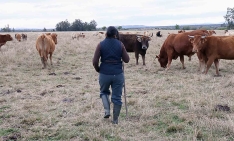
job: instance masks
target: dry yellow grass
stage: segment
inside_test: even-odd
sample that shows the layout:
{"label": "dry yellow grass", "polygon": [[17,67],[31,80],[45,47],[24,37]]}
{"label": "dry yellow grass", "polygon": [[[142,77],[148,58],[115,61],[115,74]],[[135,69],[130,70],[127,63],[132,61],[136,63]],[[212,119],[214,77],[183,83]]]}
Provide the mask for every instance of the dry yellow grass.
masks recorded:
{"label": "dry yellow grass", "polygon": [[[160,47],[169,33],[177,33],[177,31],[161,30],[162,38],[153,36],[148,50],[146,56],[146,66],[142,66],[142,60],[140,57],[138,66],[135,65],[135,58],[133,53],[129,53],[130,57],[130,62],[125,65],[126,88],[129,117],[125,120],[125,107],[122,108],[119,121],[119,125],[116,126],[111,124],[111,119],[104,120],[103,117],[104,112],[101,100],[99,97],[98,73],[96,73],[92,65],[92,57],[97,44],[104,38],[102,37],[93,36],[93,32],[85,32],[86,36],[77,40],[72,40],[71,36],[73,32],[58,32],[58,42],[53,57],[54,68],[43,69],[39,55],[35,47],[36,38],[42,33],[27,33],[29,40],[20,42],[14,40],[1,47],[0,65],[0,135],[2,140],[12,139],[25,140],[104,140],[142,141],[157,140],[234,140],[234,116],[233,112],[234,104],[234,79],[233,60],[220,60],[221,77],[214,77],[215,71],[213,65],[206,76],[197,71],[198,65],[198,60],[196,55],[192,56],[192,61],[189,62],[187,57],[185,57],[185,63],[186,69],[182,69],[179,59],[173,61],[170,70],[166,73],[160,66],[157,60],[154,60],[156,54],[159,54]],[[214,107],[219,104],[227,105],[231,108],[231,112],[218,111],[214,111]],[[216,31],[217,35],[223,35],[223,31]],[[15,33],[10,33],[13,38]],[[154,30],[154,35],[158,31]],[[48,75],[52,73],[57,75]]]}

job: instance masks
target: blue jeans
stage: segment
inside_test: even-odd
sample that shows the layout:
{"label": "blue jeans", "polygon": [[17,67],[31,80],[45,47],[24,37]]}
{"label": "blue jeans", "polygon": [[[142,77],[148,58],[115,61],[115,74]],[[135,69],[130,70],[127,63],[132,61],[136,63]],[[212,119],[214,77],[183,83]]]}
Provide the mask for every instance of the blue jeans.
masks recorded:
{"label": "blue jeans", "polygon": [[100,91],[100,98],[103,95],[110,95],[110,89],[109,89],[111,85],[112,94],[111,96],[111,100],[114,104],[118,105],[122,105],[122,100],[121,98],[122,94],[122,90],[124,81],[124,77],[123,73],[116,75],[107,75],[99,73],[99,77]]}

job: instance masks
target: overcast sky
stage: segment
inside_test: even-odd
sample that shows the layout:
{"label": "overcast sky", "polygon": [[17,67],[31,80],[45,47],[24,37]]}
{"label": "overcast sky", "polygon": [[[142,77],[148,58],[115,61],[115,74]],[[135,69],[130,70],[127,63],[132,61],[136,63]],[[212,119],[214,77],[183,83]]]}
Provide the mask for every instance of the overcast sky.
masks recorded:
{"label": "overcast sky", "polygon": [[47,28],[55,28],[56,24],[67,19],[71,24],[76,18],[88,23],[92,20],[96,21],[99,27],[114,25],[114,26],[127,25],[135,25],[158,26],[195,24],[208,23],[224,23],[225,19],[222,17],[226,15],[228,6],[234,8],[234,0],[119,0],[114,2],[111,0],[36,0],[0,0],[0,28],[2,28],[9,24],[10,28],[40,28],[38,29]]}

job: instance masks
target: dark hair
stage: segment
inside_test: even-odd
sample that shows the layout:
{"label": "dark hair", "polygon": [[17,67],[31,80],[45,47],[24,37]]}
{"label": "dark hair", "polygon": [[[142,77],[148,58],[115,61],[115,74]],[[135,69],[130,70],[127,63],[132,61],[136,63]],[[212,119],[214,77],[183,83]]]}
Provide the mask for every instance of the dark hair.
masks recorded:
{"label": "dark hair", "polygon": [[118,31],[114,26],[110,26],[107,28],[106,35],[108,37],[114,37],[112,38],[118,37]]}

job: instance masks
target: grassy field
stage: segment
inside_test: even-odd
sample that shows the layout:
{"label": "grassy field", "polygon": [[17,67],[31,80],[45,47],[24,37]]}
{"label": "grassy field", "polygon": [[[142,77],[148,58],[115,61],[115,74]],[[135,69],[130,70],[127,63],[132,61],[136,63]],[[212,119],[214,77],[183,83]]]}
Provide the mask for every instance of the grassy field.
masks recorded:
{"label": "grassy field", "polygon": [[[193,141],[199,140],[210,141],[229,141],[234,140],[234,76],[233,61],[229,60],[220,60],[220,71],[221,77],[214,77],[216,71],[213,64],[206,76],[197,71],[198,65],[198,60],[196,55],[192,56],[192,60],[188,62],[188,57],[185,57],[185,63],[186,69],[183,69],[179,59],[173,61],[170,69],[167,73],[160,66],[155,56],[159,54],[161,46],[169,33],[176,33],[177,31],[162,30],[163,38],[153,36],[148,50],[146,56],[146,66],[143,66],[141,56],[137,67],[134,54],[129,52],[130,62],[125,65],[125,74],[127,101],[129,116],[126,118],[125,108],[123,104],[118,125],[112,125],[111,119],[103,119],[104,111],[99,94],[98,74],[94,69],[92,65],[92,59],[96,46],[104,37],[93,36],[93,32],[85,32],[86,37],[78,40],[72,40],[71,36],[72,32],[58,32],[58,42],[53,57],[54,66],[47,69],[43,69],[39,55],[35,47],[36,38],[42,33],[34,32],[28,33],[28,40],[20,42],[14,39],[1,47],[0,64],[0,132],[1,140],[41,140],[46,141],[53,140],[86,141],[90,140],[95,141],[148,141],[152,140],[169,141],[176,141],[180,140]],[[225,111],[215,111],[216,105],[227,105],[231,110],[227,112]],[[224,35],[223,31],[216,31],[217,35]],[[14,33],[9,33],[14,37]],[[155,36],[156,30],[153,32]]]}

